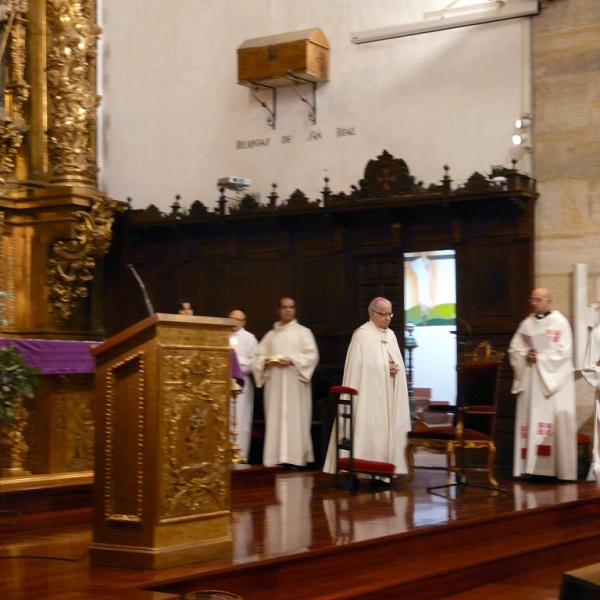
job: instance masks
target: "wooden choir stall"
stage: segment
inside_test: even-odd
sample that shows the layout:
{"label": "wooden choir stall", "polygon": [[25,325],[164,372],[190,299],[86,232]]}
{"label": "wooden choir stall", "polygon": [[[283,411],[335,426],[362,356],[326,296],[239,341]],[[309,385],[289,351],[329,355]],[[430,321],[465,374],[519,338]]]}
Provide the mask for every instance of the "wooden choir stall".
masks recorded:
{"label": "wooden choir stall", "polygon": [[[115,216],[115,229],[127,243],[111,249],[109,257],[114,268],[105,282],[104,324],[108,332],[116,332],[143,317],[144,303],[130,300],[138,295],[127,264],[136,264],[158,311],[168,311],[182,296],[191,300],[197,313],[224,316],[229,309],[241,308],[248,317],[248,330],[260,338],[271,329],[279,299],[289,295],[295,299],[300,323],[310,328],[318,344],[320,360],[311,381],[313,396],[313,438],[316,466],[322,464],[333,421],[326,408],[328,390],[342,381],[346,351],[354,330],[365,321],[370,300],[379,295],[391,300],[396,314],[391,326],[403,347],[408,313],[403,306],[409,281],[416,277],[410,266],[410,255],[449,252],[454,256],[456,346],[458,350],[485,340],[501,351],[505,351],[520,320],[528,313],[527,294],[534,284],[535,205],[538,197],[535,181],[515,167],[494,167],[489,174],[474,172],[464,183],[453,182],[449,165],[441,168],[439,182],[427,185],[411,174],[407,162],[386,151],[368,161],[360,179],[350,193],[332,191],[327,177],[319,199],[312,200],[298,188],[288,197],[279,197],[275,183],[266,205],[249,195],[228,204],[223,187],[217,207],[212,212],[198,200],[186,211],[174,204],[171,214],[162,214],[153,204],[144,210],[129,209]],[[499,465],[508,470],[512,464],[515,402],[511,390],[511,369],[502,368],[496,431]],[[256,389],[251,464],[261,462],[263,419],[260,389]],[[411,356],[420,367],[430,362],[421,345]],[[425,379],[420,385],[431,387],[431,382]],[[418,332],[431,330],[432,322]],[[440,396],[441,401],[454,400]]]}

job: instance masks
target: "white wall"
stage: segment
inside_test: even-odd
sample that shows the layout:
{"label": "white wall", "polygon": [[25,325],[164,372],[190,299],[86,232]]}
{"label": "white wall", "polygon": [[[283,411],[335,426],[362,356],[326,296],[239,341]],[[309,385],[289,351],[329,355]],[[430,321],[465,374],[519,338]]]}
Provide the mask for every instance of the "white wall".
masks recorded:
{"label": "white wall", "polygon": [[457,359],[455,326],[437,326],[433,327],[415,327],[414,336],[418,346],[413,352],[413,387],[431,387],[431,400],[447,401],[455,405],[457,388],[456,381],[456,369]]}
{"label": "white wall", "polygon": [[[313,199],[319,198],[324,176],[328,176],[333,192],[346,191],[361,178],[366,163],[386,149],[396,157],[405,159],[413,175],[427,184],[437,182],[443,175],[443,165],[449,163],[454,181],[462,181],[475,171],[489,173],[490,164],[509,164],[514,121],[522,112],[530,112],[529,18],[520,19],[362,45],[351,44],[350,32],[386,26],[421,18],[423,11],[447,7],[449,0],[101,0],[99,21],[104,30],[101,42],[101,105],[99,125],[100,188],[117,201],[132,197],[135,209],[153,204],[166,211],[178,193],[185,208],[197,198],[212,208],[218,197],[215,180],[228,174],[252,179],[251,192],[260,192],[264,203],[274,181],[283,200],[298,187]],[[266,123],[267,113],[237,81],[237,49],[246,39],[313,28],[321,27],[331,46],[330,81],[318,87],[318,122],[315,126],[307,117],[307,108],[290,89],[279,90],[277,130],[272,130]],[[269,146],[237,151],[235,142],[268,138]],[[354,128],[356,136],[335,137],[337,127]],[[306,141],[311,131],[323,136],[317,141]],[[292,144],[281,144],[281,136],[292,136]]]}

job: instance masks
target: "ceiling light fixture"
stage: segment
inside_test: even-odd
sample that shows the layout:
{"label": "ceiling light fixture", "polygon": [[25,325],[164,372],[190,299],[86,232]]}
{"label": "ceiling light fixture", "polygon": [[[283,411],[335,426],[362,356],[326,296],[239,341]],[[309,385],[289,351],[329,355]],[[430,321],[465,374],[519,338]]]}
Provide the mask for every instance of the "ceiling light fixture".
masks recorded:
{"label": "ceiling light fixture", "polygon": [[529,136],[528,135],[524,133],[519,133],[521,134],[514,134],[512,137],[513,144],[519,146],[523,145],[524,146],[528,144],[530,140]]}
{"label": "ceiling light fixture", "polygon": [[516,119],[515,124],[516,131],[512,137],[513,144],[522,150],[528,151],[532,151],[532,116],[528,113],[523,113],[520,118]]}
{"label": "ceiling light fixture", "polygon": [[515,123],[515,127],[518,129],[526,129],[530,127],[531,127],[532,121],[531,115],[524,113],[520,118],[516,119]]}
{"label": "ceiling light fixture", "polygon": [[424,13],[424,20],[416,22],[370,30],[351,33],[351,43],[360,44],[456,28],[521,17],[534,15],[540,12],[539,0],[491,0],[493,1],[465,6],[448,8],[443,10]]}

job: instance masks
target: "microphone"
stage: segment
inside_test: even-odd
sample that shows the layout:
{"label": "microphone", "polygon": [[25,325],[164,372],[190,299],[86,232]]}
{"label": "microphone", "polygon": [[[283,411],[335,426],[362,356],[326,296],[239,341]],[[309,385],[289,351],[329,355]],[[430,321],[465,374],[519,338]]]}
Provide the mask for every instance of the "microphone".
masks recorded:
{"label": "microphone", "polygon": [[[473,332],[471,326],[463,319],[457,316],[456,320],[461,322],[466,328],[468,333],[468,337],[467,341],[463,342],[459,342],[460,345],[464,345],[468,351],[470,348],[472,342]],[[458,336],[458,331],[454,331],[453,334]]]}
{"label": "microphone", "polygon": [[469,336],[469,338],[472,338],[473,334],[472,330],[469,324],[463,319],[459,317],[456,317],[457,320],[464,324],[468,332]]}
{"label": "microphone", "polygon": [[142,291],[145,303],[150,316],[156,313],[155,312],[149,297],[147,291],[143,282],[136,270],[132,264],[128,263],[126,266],[130,269],[137,281]]}

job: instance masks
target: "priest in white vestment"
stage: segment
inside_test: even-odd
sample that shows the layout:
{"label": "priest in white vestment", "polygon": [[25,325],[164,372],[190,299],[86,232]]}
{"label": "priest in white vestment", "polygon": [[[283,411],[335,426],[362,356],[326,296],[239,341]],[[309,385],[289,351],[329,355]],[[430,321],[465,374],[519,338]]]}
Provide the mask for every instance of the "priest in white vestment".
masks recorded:
{"label": "priest in white vestment", "polygon": [[515,429],[513,473],[516,477],[527,474],[532,475],[551,476],[566,480],[577,480],[577,435],[572,335],[571,328],[566,318],[558,311],[550,309],[552,301],[550,293],[545,287],[533,290],[529,299],[534,311],[519,326],[510,343],[508,354],[514,373],[512,392],[517,395]]}
{"label": "priest in white vestment", "polygon": [[231,347],[235,351],[244,379],[244,384],[241,392],[237,395],[232,403],[230,414],[230,426],[233,427],[234,409],[235,405],[235,418],[237,433],[237,443],[244,458],[248,459],[250,447],[254,400],[254,386],[250,376],[252,372],[252,357],[258,343],[257,338],[251,333],[245,329],[246,316],[241,310],[233,310],[228,316],[237,323],[232,329],[230,340]]}
{"label": "priest in white vestment", "polygon": [[311,434],[312,408],[311,379],[319,359],[318,351],[315,339],[310,329],[299,324],[295,317],[296,309],[294,300],[286,297],[281,299],[278,311],[280,319],[262,339],[255,350],[253,361],[253,371],[256,387],[264,387],[265,435],[263,457],[263,465],[270,466],[281,464],[291,467],[300,467],[315,461]]}
{"label": "priest in white vestment", "polygon": [[[406,437],[411,428],[409,400],[404,364],[396,336],[389,328],[392,316],[392,304],[384,298],[374,298],[368,309],[370,320],[355,331],[347,353],[342,385],[357,389],[358,395],[355,399],[354,422],[354,457],[359,459],[391,463],[395,465],[395,474],[406,474],[408,470],[405,457]],[[336,473],[336,446],[335,426],[332,432],[324,469],[327,473]],[[339,457],[347,456],[349,452],[343,451]]]}
{"label": "priest in white vestment", "polygon": [[600,327],[596,327],[590,334],[585,355],[583,360],[582,373],[587,382],[595,388],[596,394],[593,443],[592,462],[588,479],[600,482],[600,458],[599,441],[600,419]]}

